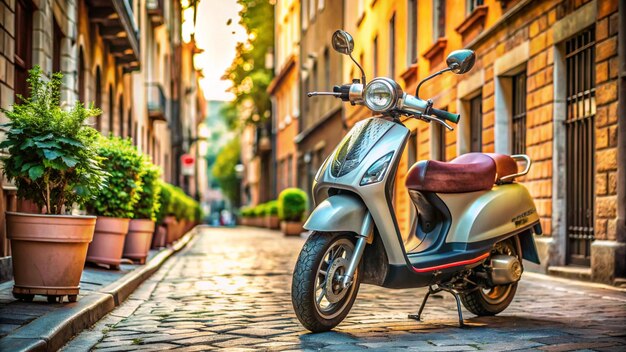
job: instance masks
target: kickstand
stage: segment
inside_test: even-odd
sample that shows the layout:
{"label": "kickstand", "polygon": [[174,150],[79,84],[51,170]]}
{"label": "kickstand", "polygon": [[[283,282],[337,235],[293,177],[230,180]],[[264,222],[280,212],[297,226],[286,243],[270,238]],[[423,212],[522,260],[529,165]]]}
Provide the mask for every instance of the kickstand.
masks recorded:
{"label": "kickstand", "polygon": [[455,299],[457,307],[459,322],[460,327],[465,327],[463,320],[461,307],[461,303],[458,291],[454,289],[440,286],[439,285],[435,288],[430,285],[428,291],[424,297],[417,314],[409,314],[407,318],[412,319],[419,321],[421,321],[421,317],[422,313],[427,301],[431,294],[435,294],[442,291],[447,292],[453,295]]}

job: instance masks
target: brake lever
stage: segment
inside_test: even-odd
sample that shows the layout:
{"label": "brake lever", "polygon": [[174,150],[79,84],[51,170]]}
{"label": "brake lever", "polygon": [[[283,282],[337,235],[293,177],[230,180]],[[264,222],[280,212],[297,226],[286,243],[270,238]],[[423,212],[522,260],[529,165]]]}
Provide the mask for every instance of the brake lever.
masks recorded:
{"label": "brake lever", "polygon": [[320,96],[326,96],[341,97],[342,93],[338,92],[308,92],[307,95],[307,97]]}
{"label": "brake lever", "polygon": [[453,131],[454,129],[454,128],[444,121],[434,116],[430,115],[428,115],[428,119],[432,121],[434,121],[442,125],[448,129],[449,131]]}

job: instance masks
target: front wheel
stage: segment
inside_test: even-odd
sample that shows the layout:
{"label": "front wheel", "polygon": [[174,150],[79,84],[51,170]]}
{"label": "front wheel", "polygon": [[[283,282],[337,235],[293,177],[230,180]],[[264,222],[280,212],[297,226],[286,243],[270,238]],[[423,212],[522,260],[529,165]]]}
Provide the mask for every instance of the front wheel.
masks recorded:
{"label": "front wheel", "polygon": [[292,303],[297,317],[303,326],[312,332],[321,332],[330,330],[339,324],[348,314],[357,295],[360,283],[359,268],[355,272],[352,284],[344,289],[341,284],[341,279],[346,271],[355,248],[353,236],[339,233],[329,233],[313,232],[308,239],[301,251],[295,267],[292,282]]}

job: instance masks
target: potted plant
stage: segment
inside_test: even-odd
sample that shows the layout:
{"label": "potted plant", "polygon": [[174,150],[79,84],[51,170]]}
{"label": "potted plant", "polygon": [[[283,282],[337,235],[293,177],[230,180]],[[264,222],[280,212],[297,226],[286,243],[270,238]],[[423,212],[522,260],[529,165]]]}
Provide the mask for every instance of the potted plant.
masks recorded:
{"label": "potted plant", "polygon": [[239,221],[240,225],[247,226],[251,225],[250,224],[251,208],[246,206],[240,208],[240,214]]}
{"label": "potted plant", "polygon": [[157,224],[153,238],[152,244],[152,248],[159,248],[164,247],[167,243],[167,232],[168,223],[172,221],[173,217],[171,213],[172,190],[169,184],[159,179],[158,184],[160,189],[159,200],[160,206],[156,216],[156,220]]}
{"label": "potted plant", "polygon": [[254,210],[255,216],[254,225],[257,227],[264,227],[265,225],[265,205],[266,204],[262,203],[255,206]]}
{"label": "potted plant", "polygon": [[98,142],[98,153],[103,159],[103,169],[108,173],[106,187],[102,188],[97,197],[88,202],[88,211],[98,216],[93,240],[89,247],[87,255],[87,261],[92,263],[108,265],[110,269],[118,269],[121,262],[125,239],[129,226],[130,219],[133,217],[135,206],[138,201],[141,190],[141,178],[144,171],[143,164],[143,157],[135,148],[129,139],[123,139],[116,137],[101,137]]}
{"label": "potted plant", "polygon": [[123,253],[123,257],[139,261],[140,264],[145,263],[150,248],[155,227],[156,216],[160,207],[159,198],[161,190],[159,180],[161,172],[159,167],[153,164],[144,155],[143,165],[144,171],[141,178],[141,190],[139,193],[139,199],[134,209],[133,218],[130,220],[128,233],[125,240]]}
{"label": "potted plant", "polygon": [[265,206],[265,227],[272,229],[278,229],[280,226],[280,220],[278,217],[278,200],[272,200],[274,201],[267,202]]}
{"label": "potted plant", "polygon": [[48,301],[61,301],[65,294],[70,301],[75,301],[79,292],[79,284],[89,242],[92,240],[96,217],[70,215],[72,204],[82,205],[99,190],[106,176],[100,167],[101,160],[94,145],[98,135],[97,131],[87,125],[86,120],[99,115],[100,111],[92,107],[85,108],[81,103],[77,103],[70,109],[60,108],[60,89],[62,77],[60,73],[55,74],[48,80],[43,80],[41,68],[36,67],[29,71],[28,83],[30,88],[30,96],[26,98],[19,96],[21,103],[13,105],[12,110],[2,110],[10,122],[5,125],[6,138],[0,145],[9,155],[2,159],[4,175],[17,186],[17,196],[35,204],[39,211],[35,213],[6,212],[7,236],[11,241],[14,281],[13,295],[18,299],[32,300],[35,294],[48,295]]}
{"label": "potted plant", "polygon": [[281,230],[286,235],[299,235],[303,230],[302,226],[304,216],[307,210],[307,194],[303,191],[297,188],[289,188],[282,191],[279,196],[279,204],[278,209],[281,222]]}

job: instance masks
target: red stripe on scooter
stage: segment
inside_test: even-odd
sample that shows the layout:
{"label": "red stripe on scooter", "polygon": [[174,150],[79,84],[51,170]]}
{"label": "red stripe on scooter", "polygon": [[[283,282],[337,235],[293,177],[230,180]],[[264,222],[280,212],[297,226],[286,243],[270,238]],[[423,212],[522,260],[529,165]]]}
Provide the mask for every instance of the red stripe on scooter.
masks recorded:
{"label": "red stripe on scooter", "polygon": [[458,266],[466,265],[475,263],[488,257],[491,254],[488,252],[476,258],[475,258],[462,261],[449,263],[431,267],[423,268],[417,268],[413,267],[413,270],[418,273],[422,273],[427,272],[444,269],[451,267]]}

